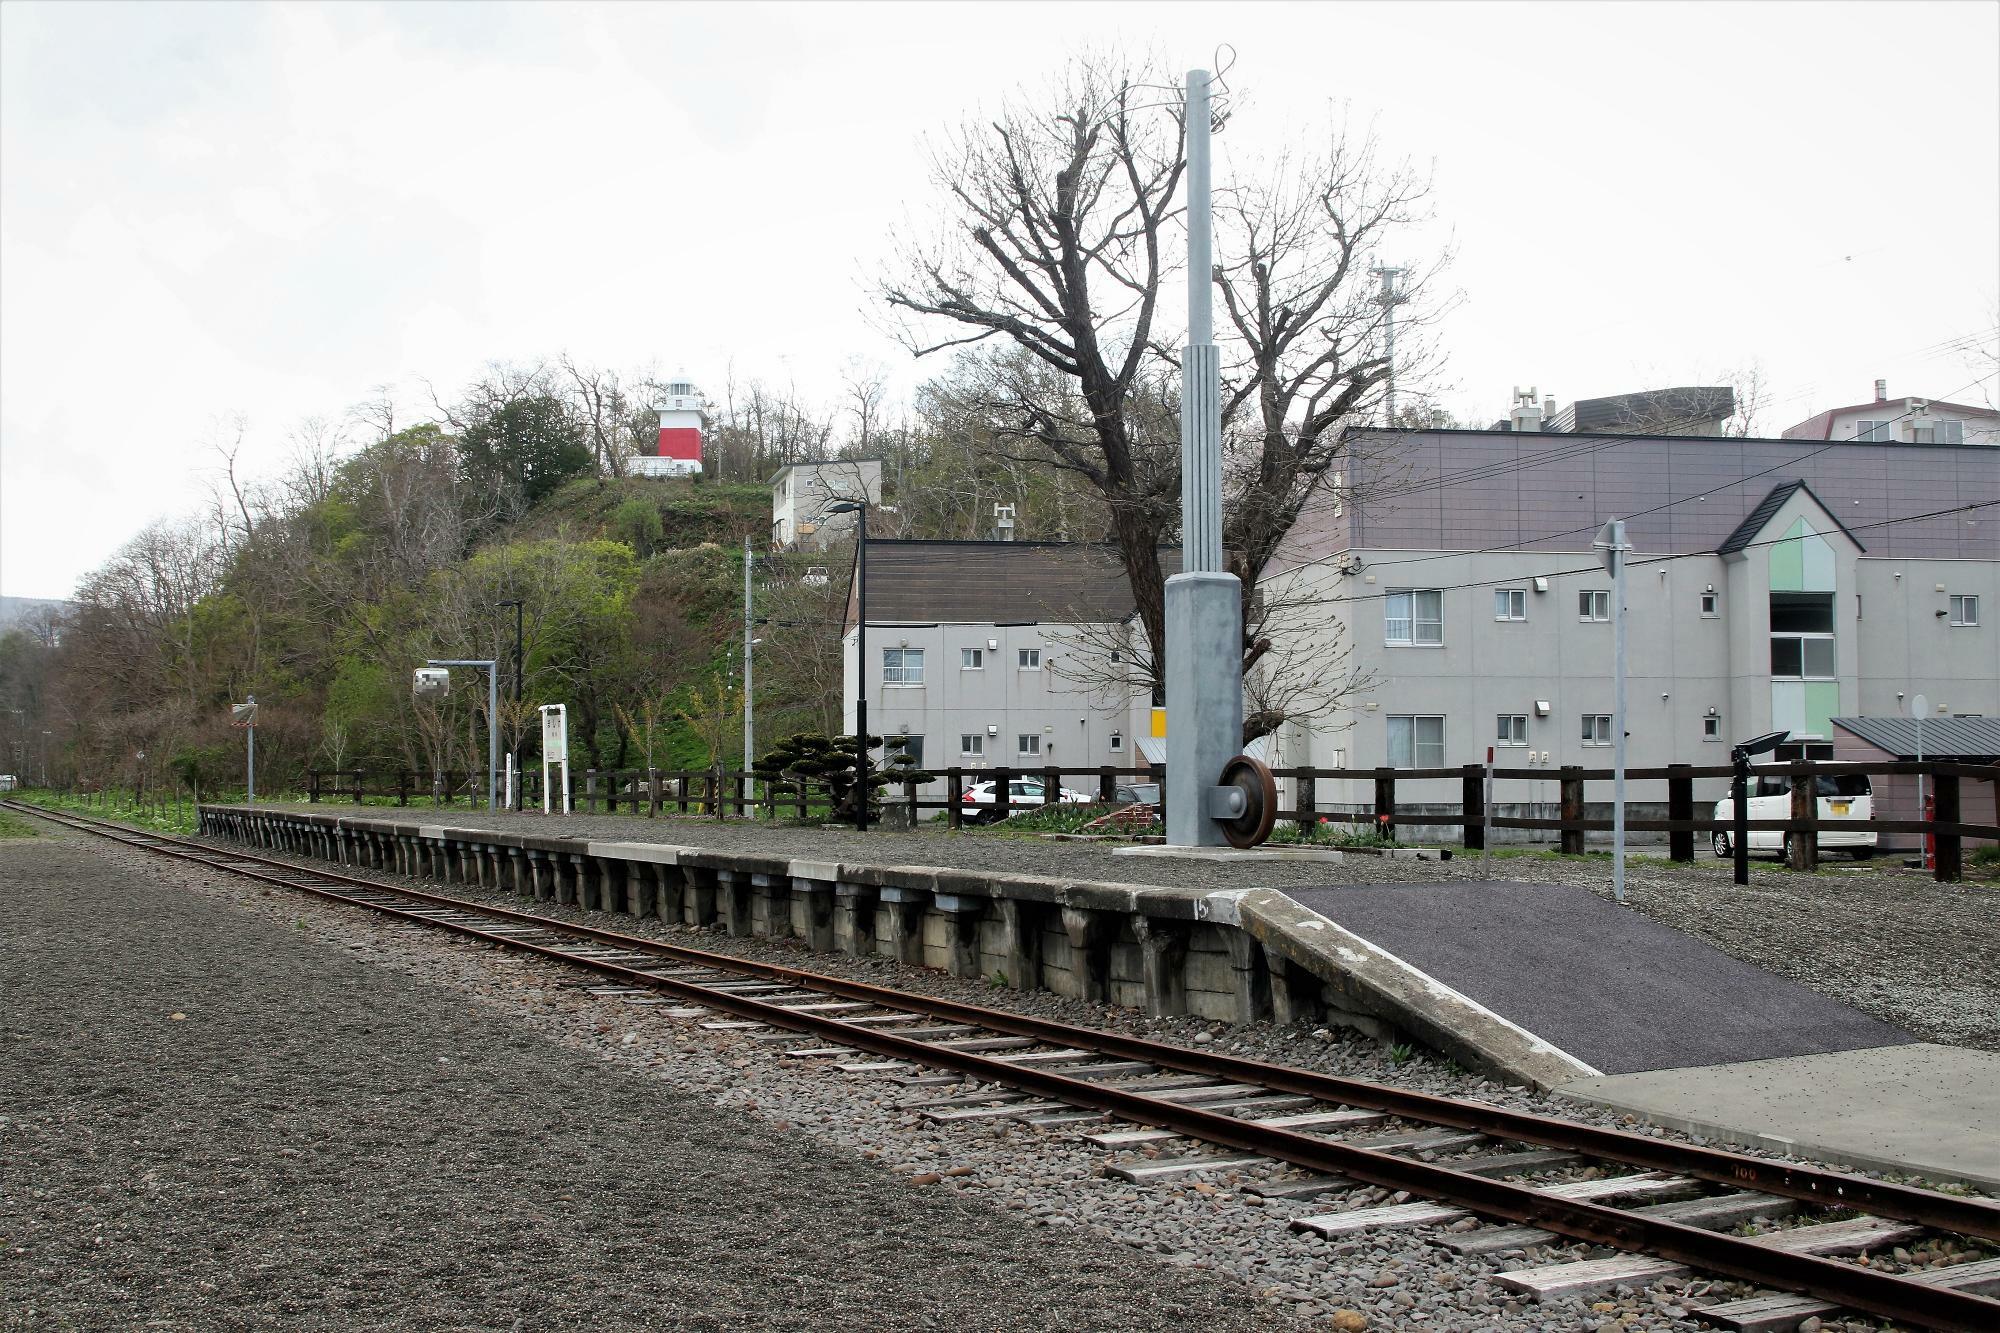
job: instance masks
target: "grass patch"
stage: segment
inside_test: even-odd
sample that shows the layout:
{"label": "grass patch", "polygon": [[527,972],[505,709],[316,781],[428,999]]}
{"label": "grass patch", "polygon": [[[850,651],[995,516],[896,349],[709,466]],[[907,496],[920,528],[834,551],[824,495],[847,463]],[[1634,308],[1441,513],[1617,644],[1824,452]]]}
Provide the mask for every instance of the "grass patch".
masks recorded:
{"label": "grass patch", "polygon": [[1270,844],[1293,846],[1322,846],[1336,848],[1391,847],[1400,845],[1392,838],[1384,838],[1370,825],[1345,825],[1323,819],[1303,828],[1295,822],[1285,821],[1275,826],[1268,840]]}
{"label": "grass patch", "polygon": [[39,831],[26,821],[9,811],[0,810],[0,840],[36,837]]}
{"label": "grass patch", "polygon": [[116,791],[82,794],[36,791],[19,794],[23,801],[51,811],[65,811],[166,833],[191,834],[196,830],[196,804],[190,800],[157,802],[149,798],[141,801],[132,792]]}

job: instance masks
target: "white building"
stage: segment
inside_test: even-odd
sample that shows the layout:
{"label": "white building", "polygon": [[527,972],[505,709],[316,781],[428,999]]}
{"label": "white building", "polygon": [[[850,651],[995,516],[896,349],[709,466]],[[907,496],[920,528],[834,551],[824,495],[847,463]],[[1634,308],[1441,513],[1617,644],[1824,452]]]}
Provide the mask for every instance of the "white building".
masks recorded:
{"label": "white building", "polygon": [[[1350,670],[1368,681],[1334,715],[1280,731],[1276,763],[1320,767],[1444,767],[1480,763],[1492,746],[1502,767],[1547,768],[1553,781],[1534,800],[1554,800],[1556,768],[1609,766],[1613,700],[1611,582],[1590,542],[1602,522],[1628,518],[1628,760],[1634,767],[1725,763],[1730,742],[1783,728],[1794,740],[1779,756],[1830,757],[1836,716],[1893,715],[1920,692],[1943,714],[2000,713],[2000,510],[1960,507],[2000,499],[2000,452],[1986,447],[1844,439],[1817,451],[1788,440],[1530,430],[1350,431],[1346,492],[1311,504],[1264,576],[1274,590],[1306,593],[1332,610]],[[1324,803],[1369,803],[1365,785],[1324,783]],[[1454,784],[1410,782],[1406,800],[1456,800]]]}
{"label": "white building", "polygon": [[1782,432],[1784,439],[1849,440],[1882,443],[2000,446],[2000,412],[1990,407],[1938,401],[1917,397],[1889,398],[1886,381],[1877,379],[1871,402],[1823,411]]}
{"label": "white building", "polygon": [[[1133,603],[1121,562],[1101,546],[1035,542],[871,541],[866,546],[867,589],[866,680],[870,729],[929,769],[1145,767],[1149,762],[1151,695],[1129,680],[1112,644],[1133,618]],[[857,664],[854,596],[850,596],[845,633],[844,726],[853,730]]]}
{"label": "white building", "polygon": [[881,504],[882,464],[878,458],[787,465],[771,477],[772,505],[772,548],[778,550],[825,549],[831,540],[854,531],[853,514],[826,515],[826,508],[843,501],[860,500],[872,506]]}

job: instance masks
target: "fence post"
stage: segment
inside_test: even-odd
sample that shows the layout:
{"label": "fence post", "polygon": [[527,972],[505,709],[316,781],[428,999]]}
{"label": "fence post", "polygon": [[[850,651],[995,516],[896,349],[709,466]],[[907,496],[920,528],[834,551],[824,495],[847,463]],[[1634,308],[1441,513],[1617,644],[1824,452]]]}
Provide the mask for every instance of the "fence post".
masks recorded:
{"label": "fence post", "polygon": [[721,773],[711,769],[705,777],[704,789],[707,800],[707,813],[719,819],[724,817],[724,809],[722,798]]}
{"label": "fence post", "polygon": [[917,782],[906,780],[904,784],[904,795],[908,805],[910,826],[913,830],[917,827],[919,816]]}
{"label": "fence post", "polygon": [[1583,779],[1574,775],[1582,771],[1578,766],[1566,765],[1560,768],[1560,818],[1564,825],[1560,831],[1560,852],[1567,855],[1581,855],[1585,849],[1585,830],[1583,826],[1585,815],[1585,785]]}
{"label": "fence post", "polygon": [[319,789],[319,773],[315,770],[309,770],[308,775],[309,782],[308,799],[309,803],[318,803],[320,794]]}
{"label": "fence post", "polygon": [[[1956,825],[1961,820],[1960,779],[1958,775],[1932,772],[1933,820],[1936,825]],[[1959,882],[1962,877],[1962,840],[1958,833],[1939,830],[1933,834],[1935,845],[1935,879],[1939,882]]]}
{"label": "fence post", "polygon": [[[1668,817],[1670,821],[1690,821],[1694,818],[1693,781],[1692,777],[1675,775],[1668,778]],[[1672,862],[1691,863],[1695,860],[1695,834],[1693,829],[1669,831],[1669,855]],[[1691,766],[1684,764],[1670,764],[1669,768],[1687,769]]]}
{"label": "fence post", "polygon": [[1395,841],[1394,813],[1396,780],[1393,775],[1385,775],[1378,770],[1374,780],[1374,824],[1377,835],[1387,841]]}
{"label": "fence post", "polygon": [[1005,819],[1011,814],[1011,776],[1012,770],[1006,767],[999,767],[993,770],[994,791],[993,816],[995,823]]}
{"label": "fence post", "polygon": [[1044,804],[1048,806],[1056,806],[1060,804],[1062,788],[1059,769],[1050,766],[1043,771]]}
{"label": "fence post", "polygon": [[406,770],[398,770],[397,803],[399,807],[407,807],[410,788],[410,773]]}
{"label": "fence post", "polygon": [[1790,819],[1807,821],[1811,827],[1804,831],[1794,830],[1785,835],[1784,845],[1789,848],[1789,865],[1794,871],[1811,872],[1817,869],[1818,851],[1816,819],[1817,797],[1817,781],[1808,768],[1800,764],[1790,772]]}
{"label": "fence post", "polygon": [[596,814],[597,786],[597,771],[592,768],[585,771],[585,798],[584,805],[586,813]]}
{"label": "fence post", "polygon": [[1100,803],[1108,804],[1116,802],[1117,781],[1115,769],[1110,765],[1100,767],[1098,787],[1098,799]]}
{"label": "fence post", "polygon": [[1486,819],[1487,815],[1484,797],[1484,768],[1477,764],[1463,765],[1462,777],[1461,814],[1463,822],[1462,844],[1467,851],[1484,851],[1487,839]]}
{"label": "fence post", "polygon": [[742,817],[747,814],[750,802],[749,774],[740,771],[735,778],[735,801],[738,816]]}
{"label": "fence post", "polygon": [[946,791],[947,808],[946,813],[946,822],[948,829],[957,830],[963,826],[964,771],[961,767],[954,766],[948,769],[946,775],[947,786]]}
{"label": "fence post", "polygon": [[1166,773],[1164,765],[1160,763],[1148,763],[1147,768],[1149,781],[1159,787],[1160,811],[1164,812],[1166,797]]}
{"label": "fence post", "polygon": [[1316,778],[1310,770],[1302,770],[1296,780],[1296,801],[1297,824],[1302,834],[1311,835],[1317,823]]}

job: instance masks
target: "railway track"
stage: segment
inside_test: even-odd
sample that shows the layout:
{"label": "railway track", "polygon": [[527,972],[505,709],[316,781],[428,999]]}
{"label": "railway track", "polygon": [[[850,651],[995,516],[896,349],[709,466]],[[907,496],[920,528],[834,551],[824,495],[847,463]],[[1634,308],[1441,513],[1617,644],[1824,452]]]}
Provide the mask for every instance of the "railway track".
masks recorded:
{"label": "railway track", "polygon": [[[922,1108],[938,1124],[1006,1118],[1081,1129],[1087,1142],[1114,1154],[1105,1172],[1144,1185],[1233,1172],[1242,1190],[1284,1200],[1329,1200],[1368,1186],[1409,1196],[1412,1201],[1310,1214],[1289,1224],[1330,1238],[1416,1226],[1458,1253],[1499,1254],[1568,1239],[1613,1249],[1611,1256],[1500,1272],[1495,1284],[1539,1300],[1578,1297],[1702,1273],[1788,1293],[1693,1306],[1690,1313],[1720,1327],[1764,1331],[1848,1310],[1928,1328],[1987,1332],[2000,1325],[2000,1204],[1962,1197],[1085,1028],[617,933],[6,801],[9,808],[149,851],[585,970],[606,981],[592,990],[783,1044],[787,1056],[951,1092]],[[1942,1233],[1975,1243],[1987,1256],[1935,1269],[1884,1271],[1879,1258]],[[1759,1235],[1731,1232],[1754,1221]]]}

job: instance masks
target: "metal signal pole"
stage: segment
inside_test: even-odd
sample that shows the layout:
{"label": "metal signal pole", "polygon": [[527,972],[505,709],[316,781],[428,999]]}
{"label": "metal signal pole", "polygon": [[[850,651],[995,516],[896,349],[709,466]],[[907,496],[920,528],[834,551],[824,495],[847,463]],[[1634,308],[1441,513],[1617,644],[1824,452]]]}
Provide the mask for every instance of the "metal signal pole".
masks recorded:
{"label": "metal signal pole", "polygon": [[753,669],[752,664],[753,636],[753,600],[752,567],[753,561],[750,536],[744,537],[743,566],[743,771],[747,774],[754,768]]}
{"label": "metal signal pole", "polygon": [[1241,581],[1223,570],[1219,356],[1212,334],[1211,75],[1202,69],[1187,74],[1185,117],[1188,194],[1188,342],[1183,360],[1182,416],[1182,572],[1165,581],[1168,778],[1165,795],[1166,843],[1176,846],[1220,846],[1227,838],[1207,807],[1210,792],[1241,745],[1242,721]]}
{"label": "metal signal pole", "polygon": [[1374,302],[1384,308],[1385,330],[1385,357],[1387,362],[1386,395],[1385,400],[1386,424],[1394,427],[1396,415],[1395,312],[1396,306],[1407,302],[1408,298],[1395,290],[1395,282],[1406,270],[1399,267],[1376,266],[1370,272],[1381,279],[1382,288]]}

